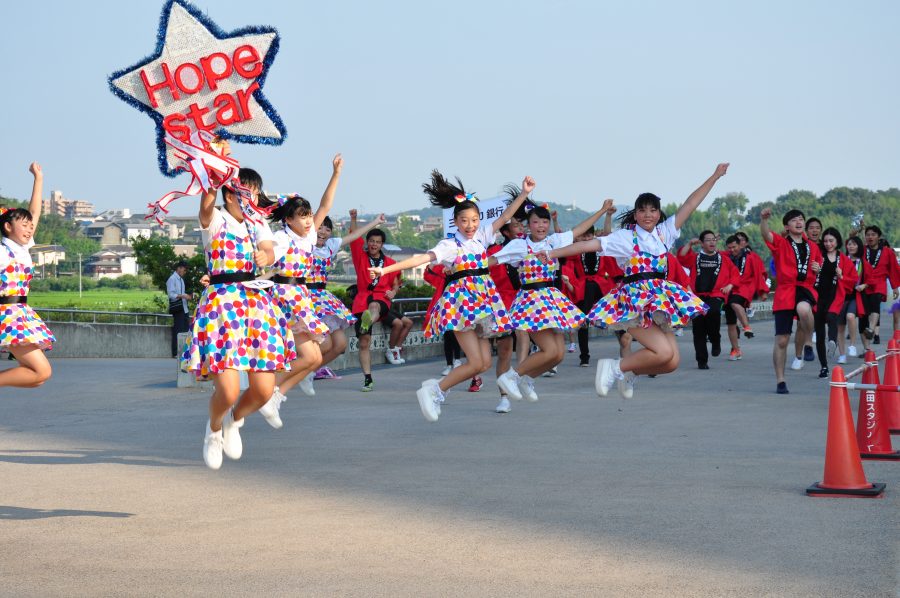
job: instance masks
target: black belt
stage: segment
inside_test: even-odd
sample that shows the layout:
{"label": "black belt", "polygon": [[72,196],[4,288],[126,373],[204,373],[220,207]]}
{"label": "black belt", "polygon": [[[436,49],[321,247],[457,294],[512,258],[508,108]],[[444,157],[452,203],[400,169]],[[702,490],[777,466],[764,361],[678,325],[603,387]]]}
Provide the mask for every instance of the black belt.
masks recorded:
{"label": "black belt", "polygon": [[224,273],[211,275],[210,280],[210,285],[215,285],[237,283],[250,281],[256,278],[255,272],[232,272],[230,273]]}
{"label": "black belt", "polygon": [[626,276],[621,280],[625,284],[640,281],[656,279],[666,279],[666,273],[660,272],[644,272],[636,274],[632,275]]}
{"label": "black belt", "polygon": [[307,288],[311,290],[324,290],[326,287],[326,283],[322,282],[319,282],[315,283],[306,283]]}
{"label": "black belt", "polygon": [[521,290],[536,290],[555,287],[553,281],[543,281],[545,282],[540,282],[526,283],[521,286]]}
{"label": "black belt", "polygon": [[0,304],[27,304],[27,296],[4,296],[0,298]]}
{"label": "black belt", "polygon": [[297,285],[306,285],[306,281],[305,277],[288,277],[277,274],[272,277],[272,281],[278,284]]}
{"label": "black belt", "polygon": [[478,269],[474,269],[458,271],[450,274],[446,276],[445,283],[449,283],[466,277],[474,276],[489,275],[489,268],[480,268]]}

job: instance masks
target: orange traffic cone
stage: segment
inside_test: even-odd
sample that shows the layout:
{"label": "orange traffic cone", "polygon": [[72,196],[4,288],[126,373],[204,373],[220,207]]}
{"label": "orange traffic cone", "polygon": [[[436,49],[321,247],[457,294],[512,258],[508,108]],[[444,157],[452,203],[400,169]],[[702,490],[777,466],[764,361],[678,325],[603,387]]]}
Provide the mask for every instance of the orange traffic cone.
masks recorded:
{"label": "orange traffic cone", "polygon": [[[886,359],[884,378],[884,384],[891,386],[900,386],[900,343],[894,340],[888,342],[888,355]],[[882,396],[886,414],[886,419],[890,434],[900,434],[900,393],[893,391],[883,391]]]}
{"label": "orange traffic cone", "polygon": [[879,497],[884,493],[885,483],[871,483],[866,480],[857,446],[854,437],[853,423],[843,368],[837,366],[832,373],[827,431],[825,464],[823,481],[812,485],[805,491],[809,496],[820,497]]}
{"label": "orange traffic cone", "polygon": [[[900,451],[893,451],[890,435],[885,417],[886,412],[880,392],[872,390],[861,390],[858,409],[856,435],[861,459],[884,460],[900,460]],[[865,353],[865,359],[867,367],[862,376],[862,383],[876,385],[880,383],[876,358],[874,352],[870,350]]]}

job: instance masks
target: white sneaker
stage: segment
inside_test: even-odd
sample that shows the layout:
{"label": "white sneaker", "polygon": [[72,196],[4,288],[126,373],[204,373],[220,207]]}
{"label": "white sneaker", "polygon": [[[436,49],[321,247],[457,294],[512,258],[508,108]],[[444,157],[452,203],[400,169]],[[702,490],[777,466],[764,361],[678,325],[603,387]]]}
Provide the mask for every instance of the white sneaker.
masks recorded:
{"label": "white sneaker", "polygon": [[683,336],[684,332],[683,328],[677,328],[674,333],[675,337],[679,337]]}
{"label": "white sneaker", "polygon": [[394,347],[390,349],[394,352],[395,357],[399,362],[401,364],[407,363],[406,362],[405,358],[402,357],[401,352],[401,348],[399,347]]}
{"label": "white sneaker", "polygon": [[441,398],[441,393],[438,385],[438,381],[434,379],[430,379],[423,382],[421,387],[417,392],[417,398],[423,415],[428,422],[436,422],[439,417],[438,404]]}
{"label": "white sneaker", "polygon": [[523,397],[530,402],[536,402],[539,398],[534,388],[534,379],[528,375],[519,377],[518,387]]}
{"label": "white sneaker", "polygon": [[446,376],[451,372],[454,367],[453,365],[448,365],[442,370],[441,374],[442,376]]}
{"label": "white sneaker", "polygon": [[857,357],[858,355],[857,349],[855,345],[849,345],[847,355],[850,357]]}
{"label": "white sneaker", "polygon": [[280,417],[280,409],[281,403],[285,401],[285,396],[281,393],[278,387],[276,386],[270,399],[259,409],[259,413],[263,416],[269,425],[275,429],[280,429],[283,423]]}
{"label": "white sneaker", "polygon": [[311,372],[298,383],[299,388],[305,395],[310,396],[315,396],[314,382],[313,384],[315,372]]}
{"label": "white sneaker", "polygon": [[386,360],[390,363],[394,365],[399,365],[403,362],[400,361],[392,348],[385,349],[385,354]]}
{"label": "white sneaker", "polygon": [[628,399],[633,397],[635,375],[631,372],[625,372],[622,379],[617,380],[618,389],[623,398]]}
{"label": "white sneaker", "polygon": [[837,363],[840,364],[846,364],[847,362],[847,355],[840,355],[837,359]]}
{"label": "white sneaker", "polygon": [[240,459],[242,455],[242,442],[239,430],[244,424],[244,419],[235,421],[233,418],[233,411],[230,410],[223,419],[222,427],[223,441],[223,451],[225,455],[234,460]]}
{"label": "white sneaker", "polygon": [[221,467],[223,460],[223,447],[224,443],[222,430],[215,432],[211,431],[210,424],[208,420],[203,447],[203,460],[210,469],[217,470]]}
{"label": "white sneaker", "polygon": [[551,378],[556,376],[558,372],[557,368],[555,367],[542,374],[542,377],[546,377]]}
{"label": "white sneaker", "polygon": [[507,397],[502,396],[499,403],[495,409],[496,413],[509,413],[511,410],[511,405]]}
{"label": "white sneaker", "polygon": [[569,353],[573,353],[575,352],[577,348],[575,343],[571,343],[568,345],[567,352]]}
{"label": "white sneaker", "polygon": [[462,365],[462,361],[459,359],[455,359],[452,366],[454,369],[459,367]]}
{"label": "white sneaker", "polygon": [[837,343],[833,340],[829,339],[826,344],[827,350],[827,354],[830,358],[834,356],[837,349]]}
{"label": "white sneaker", "polygon": [[790,368],[791,370],[795,370],[795,371],[803,369],[804,361],[802,358],[795,357],[792,362]]}
{"label": "white sneaker", "polygon": [[746,313],[748,319],[749,319],[753,318],[755,314],[755,310],[751,307],[752,308],[747,308]]}
{"label": "white sneaker", "polygon": [[511,397],[516,400],[522,400],[523,397],[519,389],[519,374],[513,369],[511,369],[506,372],[497,378],[497,384],[501,390]]}
{"label": "white sneaker", "polygon": [[599,359],[597,365],[597,370],[595,376],[595,390],[598,396],[607,396],[615,381],[614,370],[615,360],[611,359]]}
{"label": "white sneaker", "polygon": [[814,332],[813,332],[811,340],[812,343],[815,344],[817,339],[817,334]]}

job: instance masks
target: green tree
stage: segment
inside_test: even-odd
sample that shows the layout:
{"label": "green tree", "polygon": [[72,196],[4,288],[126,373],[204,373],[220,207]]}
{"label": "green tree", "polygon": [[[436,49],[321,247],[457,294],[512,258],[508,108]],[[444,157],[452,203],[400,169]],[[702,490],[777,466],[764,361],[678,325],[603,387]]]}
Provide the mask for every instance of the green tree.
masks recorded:
{"label": "green tree", "polygon": [[187,293],[199,293],[202,289],[198,279],[206,272],[205,256],[201,253],[189,258],[183,255],[176,255],[170,239],[155,235],[148,238],[138,237],[132,241],[132,247],[135,252],[137,262],[144,273],[150,276],[155,287],[166,290],[166,282],[174,270],[175,264],[180,261],[185,261],[188,267],[184,279]]}

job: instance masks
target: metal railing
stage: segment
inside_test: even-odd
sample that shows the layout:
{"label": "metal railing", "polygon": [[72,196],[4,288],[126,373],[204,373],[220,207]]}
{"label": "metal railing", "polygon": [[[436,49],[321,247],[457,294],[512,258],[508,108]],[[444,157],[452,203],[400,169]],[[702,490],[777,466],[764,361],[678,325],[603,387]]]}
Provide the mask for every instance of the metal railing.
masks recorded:
{"label": "metal railing", "polygon": [[[431,297],[416,297],[414,298],[397,298],[392,301],[392,306],[397,306],[397,309],[402,315],[410,317],[424,316],[427,312],[427,307],[431,300]],[[418,309],[408,310],[406,306],[413,306]]]}
{"label": "metal railing", "polygon": [[130,312],[93,311],[74,309],[33,307],[40,317],[47,322],[68,323],[111,324],[172,326],[172,315],[162,313]]}

